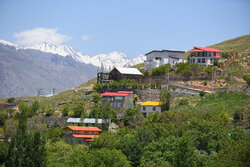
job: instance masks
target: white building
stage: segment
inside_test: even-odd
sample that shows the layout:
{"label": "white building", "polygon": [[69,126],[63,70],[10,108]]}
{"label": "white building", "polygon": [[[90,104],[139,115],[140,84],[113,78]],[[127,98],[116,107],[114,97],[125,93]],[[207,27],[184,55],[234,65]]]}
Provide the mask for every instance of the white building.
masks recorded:
{"label": "white building", "polygon": [[145,102],[141,104],[140,103],[141,110],[140,110],[144,117],[145,117],[151,113],[158,112],[156,111],[161,112],[161,107],[163,103],[159,102],[145,101],[147,102]]}
{"label": "white building", "polygon": [[183,54],[186,52],[184,51],[166,50],[163,50],[159,51],[155,50],[144,55],[146,56],[145,67],[146,70],[152,70],[152,68],[158,67],[162,65],[167,64],[175,65],[177,63],[183,62]]}
{"label": "white building", "polygon": [[217,49],[205,47],[200,47],[196,46],[191,50],[187,52],[190,52],[190,63],[196,63],[203,66],[212,65],[213,65],[213,60],[215,59],[219,59],[221,58],[220,54],[222,51]]}

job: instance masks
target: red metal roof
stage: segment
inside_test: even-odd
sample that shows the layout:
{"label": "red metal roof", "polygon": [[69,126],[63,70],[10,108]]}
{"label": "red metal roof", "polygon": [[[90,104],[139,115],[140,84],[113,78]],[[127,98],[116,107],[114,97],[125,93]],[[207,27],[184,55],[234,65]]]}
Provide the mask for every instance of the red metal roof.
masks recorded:
{"label": "red metal roof", "polygon": [[119,91],[116,93],[120,93],[131,94],[134,92],[132,91]]}
{"label": "red metal roof", "polygon": [[75,137],[78,138],[91,139],[95,137],[98,137],[100,135],[83,135],[75,134],[71,134]]}
{"label": "red metal roof", "polygon": [[68,130],[79,131],[100,131],[98,132],[102,131],[102,130],[96,127],[85,127],[73,126],[69,126],[65,128],[64,129],[64,130]]}
{"label": "red metal roof", "polygon": [[85,141],[92,141],[92,139],[85,139]]}
{"label": "red metal roof", "polygon": [[195,52],[201,50],[199,51],[203,51],[216,52],[223,52],[223,51],[216,49],[212,48],[204,47],[195,46],[194,49],[193,49],[187,52]]}
{"label": "red metal roof", "polygon": [[103,96],[127,96],[132,93],[134,92],[131,91],[120,91],[116,92],[106,92],[100,95]]}

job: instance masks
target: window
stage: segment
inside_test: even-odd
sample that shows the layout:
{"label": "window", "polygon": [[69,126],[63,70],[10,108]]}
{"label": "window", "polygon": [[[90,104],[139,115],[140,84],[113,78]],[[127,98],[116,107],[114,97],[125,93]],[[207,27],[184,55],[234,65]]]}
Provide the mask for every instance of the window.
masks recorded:
{"label": "window", "polygon": [[193,58],[193,63],[195,63],[195,58]]}
{"label": "window", "polygon": [[121,96],[117,96],[116,95],[115,100],[123,100],[123,97]]}
{"label": "window", "polygon": [[156,111],[156,107],[154,105],[153,107],[153,111]]}
{"label": "window", "polygon": [[200,58],[198,58],[198,63],[201,63]]}
{"label": "window", "polygon": [[209,52],[209,57],[211,57],[211,52]]}
{"label": "window", "polygon": [[202,63],[205,63],[205,58],[202,58]]}
{"label": "window", "polygon": [[213,56],[216,56],[216,52],[212,53],[215,55]]}
{"label": "window", "polygon": [[155,57],[155,60],[161,60],[161,57]]}
{"label": "window", "polygon": [[143,107],[143,111],[146,111],[146,107],[144,105]]}
{"label": "window", "polygon": [[117,103],[117,107],[120,108],[121,107],[121,103]]}

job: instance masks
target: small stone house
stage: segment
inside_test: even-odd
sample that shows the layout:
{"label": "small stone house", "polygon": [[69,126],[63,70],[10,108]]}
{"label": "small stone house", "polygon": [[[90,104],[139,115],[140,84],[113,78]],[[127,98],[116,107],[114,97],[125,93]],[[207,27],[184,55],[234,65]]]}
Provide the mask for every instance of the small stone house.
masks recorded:
{"label": "small stone house", "polygon": [[151,113],[160,112],[161,112],[161,106],[164,104],[161,102],[155,102],[151,101],[147,101],[145,102],[140,104],[140,110],[144,117],[145,117]]}
{"label": "small stone house", "polygon": [[65,139],[67,143],[72,144],[83,144],[87,145],[92,141],[94,137],[98,137],[99,136],[99,132],[103,131],[102,130],[96,127],[88,127],[72,126],[68,126],[64,128],[65,134],[63,137]]}

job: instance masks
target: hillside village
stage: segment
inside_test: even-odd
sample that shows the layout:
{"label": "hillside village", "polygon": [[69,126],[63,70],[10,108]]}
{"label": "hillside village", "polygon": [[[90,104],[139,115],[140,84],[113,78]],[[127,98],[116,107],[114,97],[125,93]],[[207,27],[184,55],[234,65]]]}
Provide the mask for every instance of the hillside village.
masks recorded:
{"label": "hillside village", "polygon": [[[221,166],[225,164],[235,166],[246,166],[250,164],[248,157],[249,149],[250,123],[250,100],[249,96],[250,68],[250,35],[241,37],[220,43],[213,46],[205,47],[195,46],[188,51],[164,50],[154,50],[145,54],[146,58],[144,63],[130,67],[115,67],[109,71],[99,70],[95,78],[80,86],[57,94],[51,97],[24,97],[0,99],[0,141],[11,142],[13,135],[19,128],[18,120],[23,120],[23,112],[27,117],[27,134],[39,129],[46,137],[46,147],[48,151],[48,164],[56,164],[56,166],[75,166],[85,160],[88,167],[96,159],[89,154],[94,152],[103,159],[107,158],[101,151],[105,149],[106,153],[115,155],[117,159],[107,159],[108,162],[124,164],[121,166],[189,166]],[[4,163],[9,153],[0,151],[0,164]],[[85,159],[77,159],[78,154],[84,154]],[[4,150],[6,146],[0,144],[0,150]],[[182,148],[186,151],[181,152]],[[233,156],[236,160],[232,160]]]}

